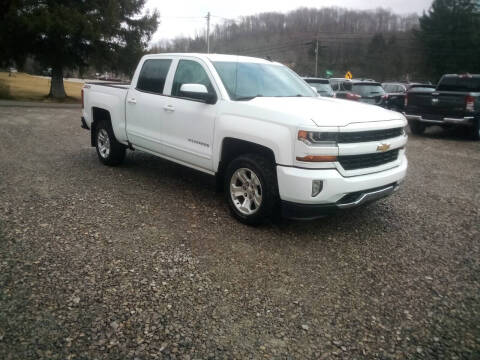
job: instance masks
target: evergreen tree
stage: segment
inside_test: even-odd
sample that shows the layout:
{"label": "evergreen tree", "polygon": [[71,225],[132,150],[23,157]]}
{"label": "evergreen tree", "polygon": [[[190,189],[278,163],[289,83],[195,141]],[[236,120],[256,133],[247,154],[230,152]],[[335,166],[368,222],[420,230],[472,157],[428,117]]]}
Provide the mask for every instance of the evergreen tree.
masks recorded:
{"label": "evergreen tree", "polygon": [[[13,0],[9,9],[9,28],[5,34],[12,34],[13,28],[18,31],[15,35],[17,41],[7,41],[4,36],[0,43],[11,48],[17,46],[11,53],[27,53],[32,55],[45,66],[52,68],[52,76],[50,96],[57,98],[64,98],[63,73],[66,68],[78,68],[83,69],[91,61],[98,63],[100,58],[104,62],[108,61],[113,67],[123,71],[128,70],[146,48],[151,36],[158,26],[158,12],[148,13],[140,16],[146,0],[90,0],[86,1],[72,0]],[[0,25],[3,32],[6,25]]]}
{"label": "evergreen tree", "polygon": [[434,77],[439,78],[443,73],[480,72],[480,4],[478,0],[434,0],[429,11],[420,18],[420,29],[417,35],[422,44],[424,49],[426,62],[429,71]]}

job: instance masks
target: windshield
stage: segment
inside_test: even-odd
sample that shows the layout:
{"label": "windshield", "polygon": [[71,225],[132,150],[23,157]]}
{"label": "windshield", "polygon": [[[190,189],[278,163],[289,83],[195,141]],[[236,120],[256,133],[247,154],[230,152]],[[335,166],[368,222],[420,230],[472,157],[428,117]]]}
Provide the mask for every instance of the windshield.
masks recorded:
{"label": "windshield", "polygon": [[245,62],[212,62],[219,75],[229,95],[232,100],[248,100],[257,97],[291,97],[300,96],[311,97],[315,96],[312,89],[305,84],[295,73],[286,67],[282,65]]}
{"label": "windshield", "polygon": [[377,84],[354,84],[352,90],[355,94],[361,95],[363,97],[376,96],[385,94],[385,92],[381,85]]}
{"label": "windshield", "polygon": [[327,94],[333,94],[333,90],[329,83],[309,82],[311,81],[307,82],[312,86],[316,88],[318,93]]}

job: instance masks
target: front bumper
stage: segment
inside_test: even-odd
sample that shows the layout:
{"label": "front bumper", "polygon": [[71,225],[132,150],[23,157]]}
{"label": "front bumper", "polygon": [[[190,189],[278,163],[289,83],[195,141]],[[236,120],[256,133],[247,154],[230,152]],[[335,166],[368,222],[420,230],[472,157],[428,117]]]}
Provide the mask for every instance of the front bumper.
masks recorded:
{"label": "front bumper", "polygon": [[473,126],[475,117],[474,116],[456,117],[443,117],[436,119],[429,119],[421,115],[416,115],[408,114],[404,113],[405,117],[409,120],[417,121],[428,124],[437,125],[456,125],[454,124],[460,125]]}
{"label": "front bumper", "polygon": [[282,201],[282,216],[291,219],[300,219],[307,220],[319,218],[335,213],[337,211],[352,208],[371,202],[381,199],[390,195],[398,189],[400,183],[395,183],[382,187],[348,194],[334,204],[304,204],[294,203],[286,201]]}
{"label": "front bumper", "polygon": [[[277,175],[280,197],[282,201],[282,211],[285,217],[309,219],[320,217],[332,212],[361,205],[389,195],[395,191],[406,176],[408,162],[404,154],[402,156],[400,164],[390,169],[368,174],[348,177],[343,176],[335,169],[306,169],[291,167],[277,166]],[[312,197],[312,180],[323,180],[323,188],[317,196]]]}

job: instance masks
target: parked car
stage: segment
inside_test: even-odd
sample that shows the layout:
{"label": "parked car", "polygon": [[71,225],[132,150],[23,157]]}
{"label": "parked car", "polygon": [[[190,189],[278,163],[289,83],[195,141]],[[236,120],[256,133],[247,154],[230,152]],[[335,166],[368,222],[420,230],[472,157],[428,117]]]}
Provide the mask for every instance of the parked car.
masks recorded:
{"label": "parked car", "polygon": [[310,86],[314,87],[319,95],[325,97],[335,97],[335,94],[330,84],[328,79],[320,78],[305,77],[303,78]]}
{"label": "parked car", "polygon": [[382,83],[382,87],[383,87],[385,91],[387,96],[386,101],[386,108],[391,109],[397,111],[403,111],[404,109],[405,99],[407,91],[414,87],[423,87],[435,89],[435,86],[427,84],[417,83],[411,83],[391,82],[388,83]]}
{"label": "parked car", "polygon": [[432,125],[449,126],[466,126],[472,129],[472,137],[477,140],[480,140],[480,75],[466,74],[445,74],[440,80],[435,89],[431,91],[424,87],[420,87],[412,89],[407,93],[405,104],[405,114],[408,120],[411,131],[415,134],[422,134],[428,126]]}
{"label": "parked car", "polygon": [[352,100],[384,107],[386,104],[386,94],[380,83],[370,80],[371,79],[364,80],[352,79],[354,80],[340,79],[331,79],[331,84],[337,98]]}
{"label": "parked car", "polygon": [[310,219],[324,216],[333,211],[355,207],[391,194],[396,190],[404,178],[407,168],[405,149],[407,138],[404,128],[407,124],[404,115],[380,108],[342,100],[320,97],[295,73],[281,64],[262,59],[214,54],[160,54],[144,56],[138,65],[131,84],[85,83],[82,93],[82,127],[90,129],[91,145],[95,146],[100,161],[107,165],[118,165],[123,161],[127,149],[144,151],[215,176],[219,187],[225,190],[226,201],[234,217],[247,224],[257,224],[264,221],[280,210],[284,217]]}

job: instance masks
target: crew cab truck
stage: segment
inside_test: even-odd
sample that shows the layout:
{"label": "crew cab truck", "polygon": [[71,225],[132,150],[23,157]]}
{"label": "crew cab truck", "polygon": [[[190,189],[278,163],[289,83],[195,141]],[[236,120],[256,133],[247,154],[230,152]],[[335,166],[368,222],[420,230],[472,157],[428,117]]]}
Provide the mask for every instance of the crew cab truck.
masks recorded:
{"label": "crew cab truck", "polygon": [[279,212],[288,218],[309,219],[320,217],[334,210],[350,208],[387,196],[396,190],[406,175],[407,165],[405,150],[407,139],[405,132],[406,120],[402,114],[370,105],[318,96],[297,74],[281,64],[257,58],[212,54],[161,54],[143,56],[135,72],[131,84],[86,84],[83,89],[83,103],[82,126],[90,130],[92,146],[96,147],[99,160],[107,165],[119,165],[124,158],[127,149],[141,150],[215,176],[225,192],[226,200],[234,217],[247,224],[259,224]]}
{"label": "crew cab truck", "polygon": [[412,134],[422,135],[427,127],[433,125],[438,125],[444,127],[461,126],[470,127],[473,140],[480,140],[480,75],[462,74],[464,75],[450,74],[446,74],[441,78],[434,91],[425,91],[421,88],[414,88],[407,92],[405,100],[405,116],[407,117]]}

